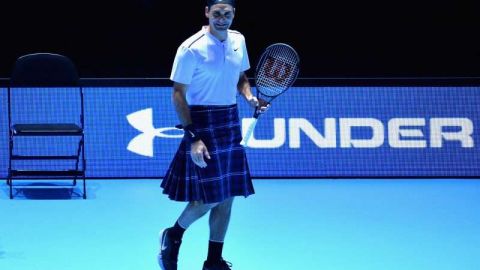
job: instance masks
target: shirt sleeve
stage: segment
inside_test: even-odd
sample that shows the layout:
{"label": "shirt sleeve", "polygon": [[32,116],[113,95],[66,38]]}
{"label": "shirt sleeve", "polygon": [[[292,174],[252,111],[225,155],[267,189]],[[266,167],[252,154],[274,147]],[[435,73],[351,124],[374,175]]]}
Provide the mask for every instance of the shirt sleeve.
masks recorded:
{"label": "shirt sleeve", "polygon": [[241,45],[243,52],[243,57],[241,65],[241,70],[242,72],[247,70],[250,69],[250,66],[248,53],[247,51],[245,39],[243,37]]}
{"label": "shirt sleeve", "polygon": [[196,65],[196,59],[194,54],[191,49],[183,46],[180,46],[177,51],[174,61],[170,77],[172,81],[184,84],[190,84],[191,82]]}

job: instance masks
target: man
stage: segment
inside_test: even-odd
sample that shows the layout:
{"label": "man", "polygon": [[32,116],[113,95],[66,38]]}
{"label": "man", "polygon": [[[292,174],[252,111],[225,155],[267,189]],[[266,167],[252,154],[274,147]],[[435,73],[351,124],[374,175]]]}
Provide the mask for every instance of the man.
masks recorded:
{"label": "man", "polygon": [[[204,12],[210,23],[181,44],[177,51],[170,78],[173,82],[173,104],[184,129],[185,135],[161,185],[163,191],[172,200],[189,202],[173,226],[162,231],[160,235],[161,246],[158,256],[159,266],[165,270],[176,270],[179,250],[184,232],[190,225],[208,212],[210,232],[207,258],[203,266],[203,270],[229,270],[231,265],[222,258],[223,244],[229,223],[234,196],[249,196],[254,192],[244,148],[240,145],[241,131],[236,102],[237,92],[253,107],[259,106],[259,101],[252,94],[248,79],[244,72],[250,67],[244,36],[239,32],[229,29],[235,16],[235,0],[208,0]],[[263,102],[259,111],[264,112],[269,105]]]}

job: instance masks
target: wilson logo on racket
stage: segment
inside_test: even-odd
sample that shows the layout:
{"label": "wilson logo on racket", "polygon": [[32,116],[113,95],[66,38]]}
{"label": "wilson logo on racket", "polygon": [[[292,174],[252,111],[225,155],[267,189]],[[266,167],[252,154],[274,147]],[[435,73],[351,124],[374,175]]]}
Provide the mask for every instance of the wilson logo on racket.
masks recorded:
{"label": "wilson logo on racket", "polygon": [[263,65],[265,76],[276,81],[280,83],[284,81],[289,77],[291,76],[293,68],[291,64],[285,62],[280,59],[275,58],[271,57],[267,57],[266,60],[264,67]]}
{"label": "wilson logo on racket", "polygon": [[180,134],[167,134],[166,132],[176,131],[178,133],[179,130],[175,127],[171,127],[155,128],[153,125],[153,112],[152,108],[148,108],[130,114],[126,117],[129,124],[133,127],[142,133],[131,139],[126,149],[136,154],[149,157],[153,157],[154,151],[154,141],[155,137],[164,138],[183,138],[183,132]]}

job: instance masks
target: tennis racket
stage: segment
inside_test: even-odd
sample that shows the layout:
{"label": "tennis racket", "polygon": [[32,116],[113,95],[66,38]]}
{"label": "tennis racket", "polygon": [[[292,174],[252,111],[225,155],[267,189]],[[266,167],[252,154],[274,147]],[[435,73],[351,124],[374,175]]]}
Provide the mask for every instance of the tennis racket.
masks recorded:
{"label": "tennis racket", "polygon": [[255,77],[256,95],[260,105],[255,108],[253,117],[254,119],[248,128],[241,142],[242,145],[247,146],[255,128],[257,122],[260,115],[260,107],[270,104],[275,98],[282,94],[294,84],[299,72],[299,56],[295,50],[290,45],[283,43],[276,43],[267,47],[262,54],[255,71]]}

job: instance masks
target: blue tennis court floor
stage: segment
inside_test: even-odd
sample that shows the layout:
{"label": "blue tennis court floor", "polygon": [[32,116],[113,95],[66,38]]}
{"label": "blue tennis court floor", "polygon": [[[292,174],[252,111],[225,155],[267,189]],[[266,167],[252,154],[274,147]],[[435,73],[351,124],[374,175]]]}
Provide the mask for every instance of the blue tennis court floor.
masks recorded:
{"label": "blue tennis court floor", "polygon": [[[384,179],[346,179],[328,180],[272,179],[268,180],[254,180],[256,194],[246,198],[236,197],[231,221],[224,248],[224,258],[233,263],[233,270],[288,270],[292,269],[339,270],[480,270],[480,181],[456,179]],[[141,180],[87,180],[88,199],[72,198],[66,189],[45,189],[27,190],[12,200],[8,199],[8,188],[4,180],[0,186],[0,270],[7,270],[144,270],[157,269],[158,231],[172,225],[186,204],[171,201],[161,193],[160,180]],[[208,218],[204,217],[189,228],[185,234],[179,257],[179,270],[200,270],[206,257],[208,241]]]}

